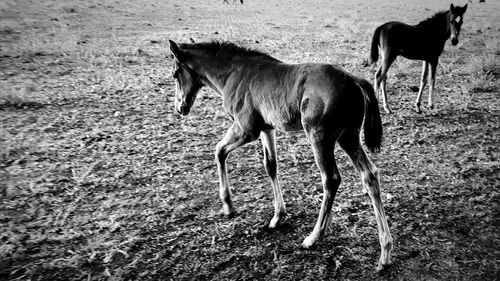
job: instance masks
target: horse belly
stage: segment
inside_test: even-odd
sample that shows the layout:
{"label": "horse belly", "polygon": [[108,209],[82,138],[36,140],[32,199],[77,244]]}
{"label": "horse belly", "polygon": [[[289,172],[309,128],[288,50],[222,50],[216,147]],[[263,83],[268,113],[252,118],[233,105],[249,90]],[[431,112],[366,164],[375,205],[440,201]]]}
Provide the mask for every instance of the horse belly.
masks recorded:
{"label": "horse belly", "polygon": [[412,60],[426,60],[430,58],[430,57],[434,57],[434,53],[433,50],[424,45],[425,46],[419,45],[421,46],[417,47],[414,45],[410,46],[406,46],[406,47],[401,49],[399,54],[406,58]]}
{"label": "horse belly", "polygon": [[302,128],[301,120],[299,112],[291,112],[287,111],[277,110],[269,111],[265,110],[261,112],[263,118],[267,124],[271,126],[275,129],[281,131],[294,131],[301,130]]}
{"label": "horse belly", "polygon": [[399,50],[398,51],[400,55],[408,59],[415,60],[428,60],[433,58],[437,58],[441,53],[444,46],[439,44],[428,38],[420,36],[419,34],[410,34],[406,36],[401,36],[403,39],[399,46]]}
{"label": "horse belly", "polygon": [[407,59],[414,60],[425,60],[425,57],[420,54],[416,53],[418,52],[413,52],[406,50],[401,50],[400,53],[400,55]]}

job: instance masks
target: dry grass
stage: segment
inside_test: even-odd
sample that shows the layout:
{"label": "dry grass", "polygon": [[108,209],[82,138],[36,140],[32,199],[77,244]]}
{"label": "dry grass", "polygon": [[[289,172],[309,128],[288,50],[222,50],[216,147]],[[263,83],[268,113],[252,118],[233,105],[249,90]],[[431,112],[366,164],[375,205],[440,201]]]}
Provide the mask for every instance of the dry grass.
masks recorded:
{"label": "dry grass", "polygon": [[26,81],[18,84],[13,85],[5,81],[0,81],[0,108],[21,108],[38,107],[43,106],[43,104],[47,102],[46,96],[39,93],[36,88],[36,84],[32,82],[31,83]]}
{"label": "dry grass", "polygon": [[485,54],[484,53],[479,55],[472,55],[468,58],[464,67],[465,72],[467,73],[469,77],[468,90],[474,93],[479,92],[488,92],[495,91],[497,88],[496,80],[500,75],[500,65],[498,60],[496,60],[495,55]]}
{"label": "dry grass", "polygon": [[[272,211],[272,193],[261,165],[260,144],[252,144],[234,153],[228,161],[239,215],[230,220],[218,215],[217,178],[212,150],[230,123],[221,108],[222,102],[210,91],[202,91],[190,116],[182,119],[171,112],[174,85],[169,76],[172,61],[168,57],[167,37],[181,42],[226,39],[267,52],[287,62],[324,61],[341,65],[352,72],[371,80],[375,69],[365,64],[372,30],[384,20],[394,20],[404,15],[414,22],[422,15],[385,0],[375,7],[368,1],[293,1],[289,2],[245,1],[244,6],[194,0],[173,3],[168,1],[41,1],[33,2],[1,0],[0,101],[0,278],[44,280],[234,279],[235,275],[245,279],[372,279],[378,248],[375,223],[369,201],[361,192],[358,176],[344,153],[338,151],[338,164],[342,172],[343,182],[334,207],[330,232],[316,249],[304,250],[297,245],[312,228],[321,201],[320,180],[307,140],[300,135],[278,135],[281,177],[290,215],[283,227],[273,232],[265,228]],[[464,48],[447,50],[443,56],[444,74],[438,77],[437,111],[416,116],[410,108],[414,97],[407,94],[407,85],[419,80],[421,63],[401,59],[391,70],[397,83],[388,82],[391,101],[398,113],[383,116],[386,142],[383,154],[371,156],[380,169],[387,213],[396,239],[395,264],[387,279],[484,279],[495,275],[497,264],[490,245],[498,245],[493,224],[498,165],[498,106],[491,102],[496,96],[491,92],[478,95],[474,107],[459,113],[462,75],[484,84],[498,82],[491,55],[471,56],[480,49],[470,42],[483,40],[490,55],[495,47],[494,41],[480,36],[497,36],[498,32],[484,28],[484,33],[464,34]],[[412,2],[413,8],[436,10],[449,2],[425,0]]]}

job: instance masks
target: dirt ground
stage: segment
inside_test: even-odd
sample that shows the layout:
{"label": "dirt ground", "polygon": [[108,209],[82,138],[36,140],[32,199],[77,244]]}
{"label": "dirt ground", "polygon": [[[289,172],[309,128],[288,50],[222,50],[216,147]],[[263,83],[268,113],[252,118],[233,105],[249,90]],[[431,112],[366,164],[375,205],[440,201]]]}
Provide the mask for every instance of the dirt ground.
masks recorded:
{"label": "dirt ground", "polygon": [[225,40],[263,51],[286,62],[327,62],[344,67],[347,71],[371,80],[377,67],[368,63],[369,45],[374,28],[387,21],[396,20],[414,24],[449,6],[450,1],[420,0],[405,1],[325,0],[276,1],[247,0],[242,4],[222,4],[222,0],[65,1],[39,0],[1,0],[0,7],[0,280],[386,280],[499,280],[500,261],[500,187],[500,105],[498,81],[500,73],[500,1],[469,2],[458,47],[447,43],[437,73],[436,109],[427,109],[425,95],[422,115],[412,111],[420,76],[421,62],[398,59],[390,71],[388,81],[389,102],[395,113],[383,114],[384,142],[382,153],[369,155],[380,169],[383,200],[394,240],[393,265],[381,273],[374,271],[380,251],[370,198],[362,192],[360,180],[346,155],[339,149],[335,152],[343,180],[335,201],[328,235],[311,249],[301,249],[300,242],[312,231],[322,198],[320,178],[307,140],[302,133],[278,134],[279,171],[288,212],[286,222],[275,231],[266,227],[273,214],[271,185],[263,169],[260,142],[250,144],[232,154],[227,162],[238,215],[232,219],[221,216],[214,148],[231,123],[223,111],[221,98],[209,90],[202,90],[189,116],[181,118],[173,110],[174,83],[170,75],[173,62],[168,53],[168,38],[179,42]]}

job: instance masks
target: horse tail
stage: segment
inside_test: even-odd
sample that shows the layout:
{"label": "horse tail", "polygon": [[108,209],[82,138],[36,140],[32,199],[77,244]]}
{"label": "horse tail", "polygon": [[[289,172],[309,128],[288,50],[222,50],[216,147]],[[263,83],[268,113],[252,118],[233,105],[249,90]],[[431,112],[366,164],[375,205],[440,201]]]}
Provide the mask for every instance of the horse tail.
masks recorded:
{"label": "horse tail", "polygon": [[375,29],[372,39],[370,56],[372,63],[374,63],[378,60],[379,56],[378,50],[380,33],[381,33],[382,29],[383,26],[380,26]]}
{"label": "horse tail", "polygon": [[378,101],[376,97],[375,92],[371,84],[366,80],[361,78],[357,78],[357,83],[361,90],[363,94],[365,103],[365,115],[363,127],[365,143],[368,148],[371,152],[379,152],[381,148],[383,132],[382,125],[379,108]]}

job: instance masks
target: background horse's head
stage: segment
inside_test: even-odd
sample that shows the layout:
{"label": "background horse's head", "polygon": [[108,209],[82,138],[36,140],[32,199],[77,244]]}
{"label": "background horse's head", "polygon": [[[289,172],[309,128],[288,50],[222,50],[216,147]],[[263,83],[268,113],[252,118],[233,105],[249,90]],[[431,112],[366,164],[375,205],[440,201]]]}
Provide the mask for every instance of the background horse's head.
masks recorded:
{"label": "background horse's head", "polygon": [[457,45],[459,41],[458,38],[463,21],[463,15],[467,9],[467,3],[464,7],[456,6],[452,5],[454,4],[450,4],[450,15],[449,19],[450,21],[450,25],[451,41],[452,45]]}
{"label": "background horse's head", "polygon": [[189,113],[199,91],[203,85],[202,81],[195,71],[188,66],[185,55],[174,41],[169,40],[170,48],[175,60],[173,72],[173,77],[176,84],[175,105],[176,111],[182,115],[186,115]]}

